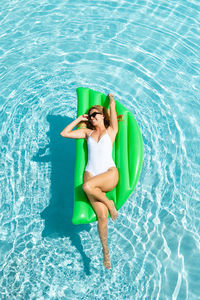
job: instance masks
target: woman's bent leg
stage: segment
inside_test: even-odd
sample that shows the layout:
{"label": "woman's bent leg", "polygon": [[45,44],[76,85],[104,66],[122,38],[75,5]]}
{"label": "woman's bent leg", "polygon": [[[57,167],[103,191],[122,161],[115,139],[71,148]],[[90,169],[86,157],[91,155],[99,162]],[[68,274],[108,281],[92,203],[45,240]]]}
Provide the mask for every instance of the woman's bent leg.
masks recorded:
{"label": "woman's bent leg", "polygon": [[[88,179],[83,185],[83,189],[87,195],[88,196],[93,196],[107,206],[108,210],[109,209],[112,220],[116,219],[118,214],[114,204],[114,200],[109,200],[106,195],[105,192],[112,190],[117,184],[118,180],[118,172],[116,168],[109,168],[111,169],[106,172],[92,177]],[[87,173],[89,172],[84,172]]]}

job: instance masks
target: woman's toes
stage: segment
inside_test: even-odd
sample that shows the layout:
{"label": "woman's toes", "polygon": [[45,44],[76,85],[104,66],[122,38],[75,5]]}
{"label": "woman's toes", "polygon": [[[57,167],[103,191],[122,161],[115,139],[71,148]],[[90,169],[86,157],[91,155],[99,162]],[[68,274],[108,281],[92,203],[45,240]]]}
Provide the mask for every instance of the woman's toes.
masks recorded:
{"label": "woman's toes", "polygon": [[111,265],[110,262],[105,262],[104,260],[104,264],[105,268],[110,269],[111,269]]}
{"label": "woman's toes", "polygon": [[104,254],[104,265],[108,270],[109,268],[110,270],[111,266],[109,255],[109,251],[105,251],[103,252]]}

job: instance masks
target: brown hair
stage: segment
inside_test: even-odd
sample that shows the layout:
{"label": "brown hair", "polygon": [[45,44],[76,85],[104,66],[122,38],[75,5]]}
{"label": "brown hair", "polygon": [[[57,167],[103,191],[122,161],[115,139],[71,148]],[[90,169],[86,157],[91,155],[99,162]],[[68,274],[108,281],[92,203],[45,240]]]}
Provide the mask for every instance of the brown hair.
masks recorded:
{"label": "brown hair", "polygon": [[[90,115],[91,110],[95,109],[100,112],[103,113],[104,117],[104,124],[107,129],[110,125],[110,110],[104,107],[104,106],[99,105],[95,105],[91,107],[89,108],[91,109],[89,109],[87,114]],[[95,128],[89,120],[87,121],[83,121],[78,124],[79,129],[80,128],[84,128],[85,127],[90,129],[94,129]],[[118,120],[118,121],[122,120],[122,116],[124,115],[119,115],[117,116]]]}

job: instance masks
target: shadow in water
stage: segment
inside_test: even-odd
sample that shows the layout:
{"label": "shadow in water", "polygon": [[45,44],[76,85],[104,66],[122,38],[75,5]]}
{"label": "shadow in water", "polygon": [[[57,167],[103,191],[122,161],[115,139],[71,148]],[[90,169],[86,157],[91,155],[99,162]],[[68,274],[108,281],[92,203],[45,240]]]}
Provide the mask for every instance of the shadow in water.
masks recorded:
{"label": "shadow in water", "polygon": [[[83,225],[75,225],[72,223],[72,219],[74,200],[74,182],[75,160],[75,139],[69,139],[61,137],[60,133],[67,125],[73,121],[71,118],[51,115],[47,115],[50,130],[47,134],[49,137],[49,144],[45,147],[39,150],[37,154],[32,159],[33,161],[40,162],[51,162],[51,198],[49,204],[40,215],[45,221],[45,227],[42,234],[43,237],[52,237],[50,238],[64,237],[68,236],[83,258],[84,270],[86,274],[90,274],[89,266],[90,260],[84,253],[79,234],[78,233],[83,230],[90,231],[90,225],[87,224]],[[47,156],[46,152],[50,153]]]}

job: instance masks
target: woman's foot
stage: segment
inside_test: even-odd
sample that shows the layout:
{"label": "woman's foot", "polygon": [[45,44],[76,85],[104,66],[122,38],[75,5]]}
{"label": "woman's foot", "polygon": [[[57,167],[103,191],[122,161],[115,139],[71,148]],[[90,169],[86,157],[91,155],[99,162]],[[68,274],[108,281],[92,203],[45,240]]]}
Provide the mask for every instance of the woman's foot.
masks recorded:
{"label": "woman's foot", "polygon": [[115,221],[118,215],[118,213],[115,207],[114,201],[112,200],[110,200],[112,204],[112,209],[110,210],[110,214],[113,221]]}
{"label": "woman's foot", "polygon": [[109,254],[109,250],[103,250],[104,258],[104,264],[105,268],[110,269],[111,269],[111,266]]}

